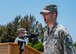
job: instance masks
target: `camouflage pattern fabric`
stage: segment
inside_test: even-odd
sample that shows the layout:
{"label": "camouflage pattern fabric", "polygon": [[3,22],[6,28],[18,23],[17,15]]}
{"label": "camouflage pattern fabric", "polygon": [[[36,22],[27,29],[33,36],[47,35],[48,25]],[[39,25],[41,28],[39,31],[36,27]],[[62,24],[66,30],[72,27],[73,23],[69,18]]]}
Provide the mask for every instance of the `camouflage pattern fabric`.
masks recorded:
{"label": "camouflage pattern fabric", "polygon": [[72,42],[73,42],[71,37],[69,33],[67,31],[65,27],[61,25],[59,25],[56,23],[55,23],[53,28],[48,28],[44,34],[44,44],[43,42],[44,48],[44,54],[76,54],[73,49],[73,47]]}

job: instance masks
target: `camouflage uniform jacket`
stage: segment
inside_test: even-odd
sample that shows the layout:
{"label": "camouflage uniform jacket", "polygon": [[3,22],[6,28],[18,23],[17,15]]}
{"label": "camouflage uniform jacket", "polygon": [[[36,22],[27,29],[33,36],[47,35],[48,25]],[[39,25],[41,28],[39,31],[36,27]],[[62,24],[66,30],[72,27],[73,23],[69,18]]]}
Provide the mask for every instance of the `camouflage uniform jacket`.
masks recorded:
{"label": "camouflage uniform jacket", "polygon": [[44,34],[44,44],[43,42],[44,48],[44,54],[75,54],[73,48],[72,43],[72,39],[68,32],[67,31],[64,26],[60,25],[59,25],[56,23],[55,23],[53,28],[51,29],[47,29],[45,33]]}

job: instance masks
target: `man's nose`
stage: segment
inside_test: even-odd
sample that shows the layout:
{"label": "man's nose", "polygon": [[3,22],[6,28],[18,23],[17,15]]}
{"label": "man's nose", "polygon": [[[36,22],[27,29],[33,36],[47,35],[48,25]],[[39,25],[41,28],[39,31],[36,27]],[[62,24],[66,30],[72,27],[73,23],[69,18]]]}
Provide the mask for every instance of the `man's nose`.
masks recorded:
{"label": "man's nose", "polygon": [[46,18],[46,15],[44,15],[44,18]]}

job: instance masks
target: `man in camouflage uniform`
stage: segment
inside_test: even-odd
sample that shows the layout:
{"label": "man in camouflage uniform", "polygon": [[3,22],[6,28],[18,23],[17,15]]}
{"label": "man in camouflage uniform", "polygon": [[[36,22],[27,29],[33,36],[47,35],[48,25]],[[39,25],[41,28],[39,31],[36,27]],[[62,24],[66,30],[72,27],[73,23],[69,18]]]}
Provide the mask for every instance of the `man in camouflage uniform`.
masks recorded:
{"label": "man in camouflage uniform", "polygon": [[44,18],[45,23],[48,25],[48,28],[44,34],[44,44],[43,42],[44,46],[44,54],[75,54],[74,51],[72,43],[72,39],[70,35],[67,31],[65,27],[63,26],[58,24],[56,20],[57,18],[58,13],[57,8],[57,6],[52,4],[53,5],[47,5],[40,13]]}

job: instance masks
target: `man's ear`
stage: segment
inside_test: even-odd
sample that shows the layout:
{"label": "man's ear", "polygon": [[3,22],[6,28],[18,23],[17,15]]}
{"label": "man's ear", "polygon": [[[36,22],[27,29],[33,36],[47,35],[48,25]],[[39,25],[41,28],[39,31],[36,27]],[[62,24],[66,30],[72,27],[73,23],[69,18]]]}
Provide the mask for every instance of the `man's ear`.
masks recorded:
{"label": "man's ear", "polygon": [[52,15],[55,20],[56,18],[56,13],[53,13]]}

